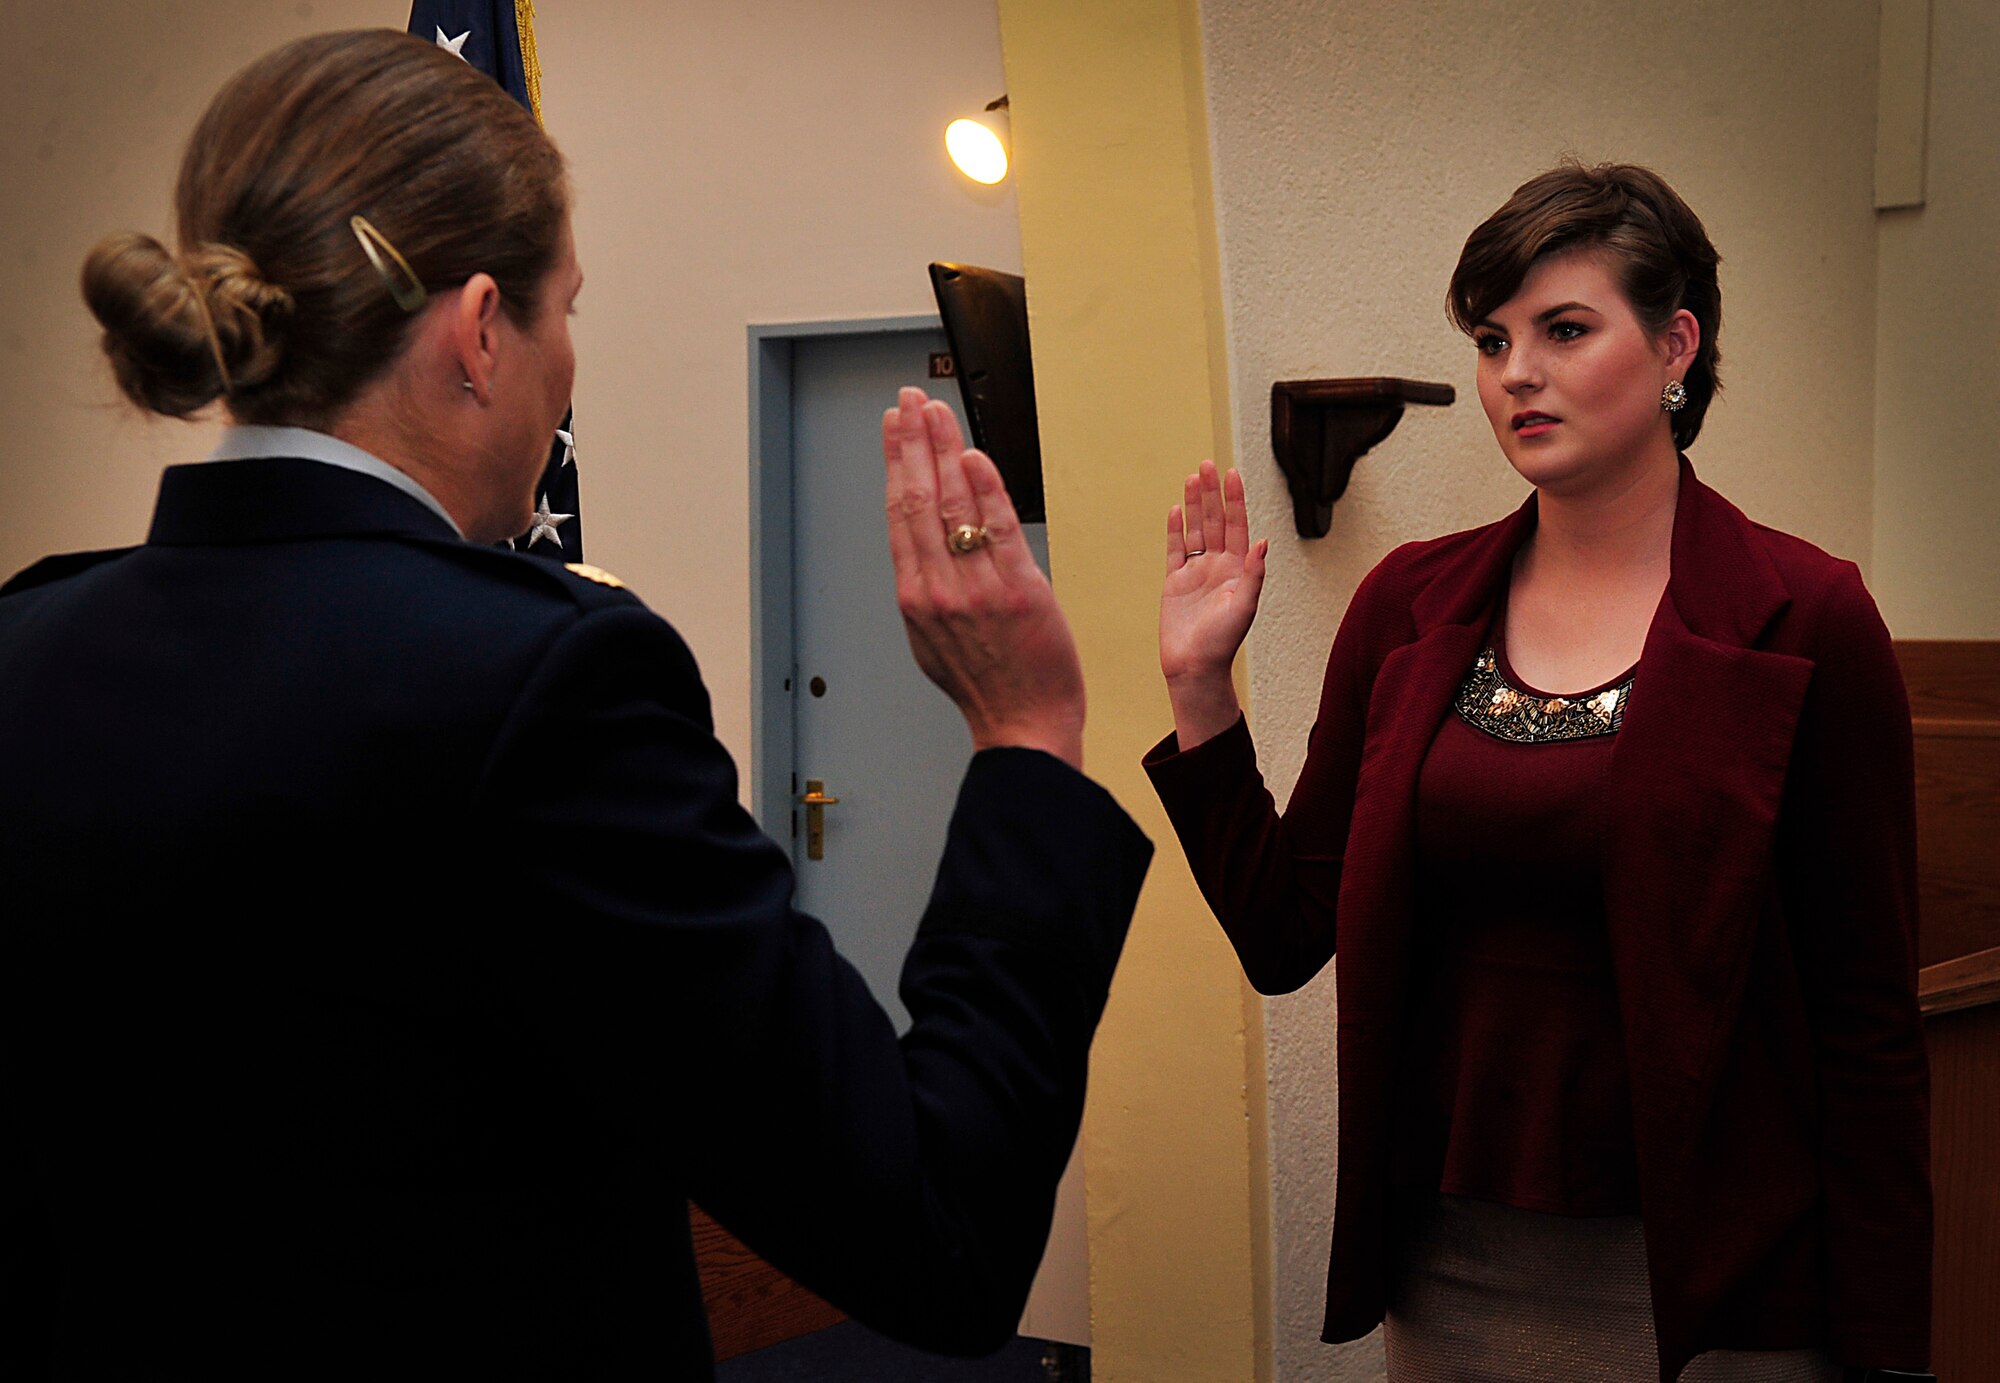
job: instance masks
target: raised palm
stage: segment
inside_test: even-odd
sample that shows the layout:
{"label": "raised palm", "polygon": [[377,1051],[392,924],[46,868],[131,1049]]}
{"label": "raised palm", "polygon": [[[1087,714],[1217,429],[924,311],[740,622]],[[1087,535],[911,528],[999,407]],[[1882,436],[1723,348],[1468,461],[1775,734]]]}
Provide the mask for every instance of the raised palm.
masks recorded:
{"label": "raised palm", "polygon": [[1184,502],[1169,509],[1165,574],[1160,613],[1160,653],[1162,670],[1169,683],[1224,677],[1255,616],[1264,578],[1266,541],[1250,542],[1242,479],[1234,469],[1221,477],[1212,461],[1205,461],[1185,482]]}
{"label": "raised palm", "polygon": [[[910,386],[883,418],[888,534],[900,610],[917,665],[950,697],[965,717],[975,748],[1013,745],[1044,749],[1080,767],[1085,700],[1081,665],[1070,627],[1027,545],[1016,513],[994,463],[978,450],[966,448],[951,408]],[[962,526],[983,535],[968,549],[952,545],[947,537]]]}

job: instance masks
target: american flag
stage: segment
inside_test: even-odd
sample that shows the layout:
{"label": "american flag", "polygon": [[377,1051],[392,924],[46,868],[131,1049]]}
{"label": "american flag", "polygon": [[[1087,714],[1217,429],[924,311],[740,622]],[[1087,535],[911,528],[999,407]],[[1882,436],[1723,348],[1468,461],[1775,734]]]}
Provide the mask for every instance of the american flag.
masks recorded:
{"label": "american flag", "polygon": [[[540,121],[540,69],[534,40],[532,0],[413,0],[408,32],[433,42],[490,76]],[[562,562],[579,562],[584,558],[577,472],[574,462],[574,416],[571,410],[553,440],[549,458],[537,490],[538,505],[534,526],[510,542],[515,549]]]}

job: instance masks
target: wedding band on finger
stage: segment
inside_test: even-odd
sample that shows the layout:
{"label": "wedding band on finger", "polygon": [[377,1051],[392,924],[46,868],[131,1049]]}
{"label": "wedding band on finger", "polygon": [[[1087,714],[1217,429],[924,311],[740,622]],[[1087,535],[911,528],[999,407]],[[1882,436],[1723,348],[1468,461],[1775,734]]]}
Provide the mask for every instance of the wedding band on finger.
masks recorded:
{"label": "wedding band on finger", "polygon": [[947,545],[956,555],[968,555],[987,545],[990,540],[988,532],[984,527],[970,524],[961,524],[949,530],[947,536]]}
{"label": "wedding band on finger", "polygon": [[1195,558],[1206,554],[1206,548],[1189,549],[1183,554],[1187,558]]}

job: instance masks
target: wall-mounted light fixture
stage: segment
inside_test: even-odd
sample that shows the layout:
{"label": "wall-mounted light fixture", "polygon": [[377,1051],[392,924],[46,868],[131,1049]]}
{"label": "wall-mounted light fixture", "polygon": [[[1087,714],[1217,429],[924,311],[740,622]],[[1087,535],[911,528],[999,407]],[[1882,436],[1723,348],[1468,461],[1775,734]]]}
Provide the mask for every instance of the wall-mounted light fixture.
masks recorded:
{"label": "wall-mounted light fixture", "polygon": [[963,118],[950,121],[945,132],[946,148],[954,164],[968,177],[981,184],[992,185],[1001,182],[1007,174],[1009,166],[1007,123],[1008,98],[1004,94],[985,107],[986,119]]}

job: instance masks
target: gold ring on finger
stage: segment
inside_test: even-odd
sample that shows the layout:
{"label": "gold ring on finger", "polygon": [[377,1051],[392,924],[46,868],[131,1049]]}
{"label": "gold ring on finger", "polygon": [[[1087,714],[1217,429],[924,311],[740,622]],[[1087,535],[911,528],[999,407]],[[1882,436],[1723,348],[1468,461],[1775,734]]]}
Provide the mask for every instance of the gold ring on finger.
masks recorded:
{"label": "gold ring on finger", "polygon": [[961,524],[949,530],[947,536],[947,544],[956,555],[967,555],[987,545],[990,540],[987,530],[982,526],[967,524]]}

